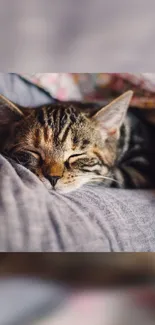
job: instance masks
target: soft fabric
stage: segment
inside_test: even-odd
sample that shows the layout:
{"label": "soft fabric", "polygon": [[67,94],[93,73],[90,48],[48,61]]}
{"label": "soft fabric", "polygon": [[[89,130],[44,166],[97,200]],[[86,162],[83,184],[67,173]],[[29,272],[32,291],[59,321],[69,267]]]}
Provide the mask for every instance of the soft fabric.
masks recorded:
{"label": "soft fabric", "polygon": [[0,94],[4,95],[5,96],[9,99],[18,104],[24,106],[35,106],[49,103],[53,101],[52,97],[42,89],[40,89],[33,84],[23,79],[18,75],[13,73],[0,73]]}
{"label": "soft fabric", "polygon": [[155,251],[155,192],[134,191],[107,189],[97,186],[93,187],[89,186],[84,187],[74,192],[65,195],[61,195],[53,191],[51,195],[37,177],[20,165],[14,165],[14,167],[0,155],[0,251],[41,251],[45,252],[54,251],[77,251],[81,252],[88,251],[102,251],[106,252],[117,251]]}
{"label": "soft fabric", "polygon": [[38,85],[43,88],[47,90],[53,96],[61,100],[71,100],[96,101],[98,100],[111,102],[109,101],[126,91],[131,89],[134,91],[134,95],[130,103],[131,106],[142,108],[155,109],[155,74],[147,73],[135,73],[137,74],[129,73],[35,73],[33,74],[24,74],[22,75],[25,79],[30,81],[34,84]]}
{"label": "soft fabric", "polygon": [[100,100],[105,100],[109,101],[120,95],[124,92],[128,90],[133,90],[134,94],[131,100],[130,105],[135,107],[144,108],[155,108],[155,74],[147,73],[76,73],[72,74],[75,84],[81,89],[81,93],[83,100],[91,100],[95,101]]}
{"label": "soft fabric", "polygon": [[72,76],[74,74],[66,73],[36,73],[30,74],[22,74],[21,76],[25,79],[37,85],[42,88],[47,90],[51,95],[52,96],[57,98],[60,100],[82,100],[82,95],[78,86],[76,85]]}
{"label": "soft fabric", "polygon": [[[87,186],[69,194],[65,195],[61,195],[55,192],[49,193],[37,177],[23,167],[15,164],[15,168],[4,157],[0,156],[0,251],[90,251],[155,251],[155,195],[154,191],[125,191],[110,189],[105,189],[101,186]],[[26,83],[13,74],[0,74],[0,85],[1,93],[6,95],[11,99],[15,98],[15,102],[19,103],[23,105],[25,101],[29,101],[29,105],[37,105],[39,100],[41,104],[49,102],[49,97],[40,91],[32,85]]]}

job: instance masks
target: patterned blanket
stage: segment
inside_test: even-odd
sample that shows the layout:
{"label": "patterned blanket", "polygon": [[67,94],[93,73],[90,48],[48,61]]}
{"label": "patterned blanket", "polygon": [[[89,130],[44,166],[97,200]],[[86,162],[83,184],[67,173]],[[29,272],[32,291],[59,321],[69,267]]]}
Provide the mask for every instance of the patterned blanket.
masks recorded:
{"label": "patterned blanket", "polygon": [[155,109],[155,74],[143,73],[139,74],[123,73],[74,73],[37,73],[35,74],[25,74],[21,76],[25,78],[43,88],[47,90],[52,96],[57,98],[61,100],[69,100],[73,99],[75,100],[92,101],[105,100],[109,101],[119,95],[123,92],[130,89],[134,90],[134,95],[131,102],[131,106],[142,108]]}

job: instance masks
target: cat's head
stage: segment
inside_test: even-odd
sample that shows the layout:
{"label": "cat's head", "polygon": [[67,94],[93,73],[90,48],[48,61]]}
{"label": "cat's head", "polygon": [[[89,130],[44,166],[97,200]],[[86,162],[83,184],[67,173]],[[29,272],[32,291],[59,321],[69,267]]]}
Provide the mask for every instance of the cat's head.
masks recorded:
{"label": "cat's head", "polygon": [[60,103],[37,108],[27,108],[19,107],[2,96],[0,98],[0,152],[20,163],[37,175],[47,188],[65,192],[73,190],[88,182],[98,182],[106,180],[115,162],[117,154],[117,145],[121,126],[123,124],[127,109],[132,96],[132,91],[128,91],[108,105],[102,108],[93,115],[88,115],[71,105]]}

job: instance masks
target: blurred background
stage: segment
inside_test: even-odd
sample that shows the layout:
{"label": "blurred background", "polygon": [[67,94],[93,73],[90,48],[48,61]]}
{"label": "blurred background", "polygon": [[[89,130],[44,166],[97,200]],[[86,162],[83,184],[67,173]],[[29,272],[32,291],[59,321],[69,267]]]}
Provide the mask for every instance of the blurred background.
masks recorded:
{"label": "blurred background", "polygon": [[70,325],[74,324],[89,325],[153,325],[155,321],[155,257],[153,253],[125,254],[107,253],[101,254],[82,254],[24,253],[0,253],[0,304],[1,308],[0,319],[0,325],[26,325],[30,324],[45,325]]}
{"label": "blurred background", "polygon": [[120,0],[113,1],[97,0],[93,1],[87,0],[80,0],[76,1],[68,0],[59,0],[55,1],[49,0],[28,0],[24,1],[18,0],[0,0],[0,32],[1,54],[1,71],[21,72],[32,72],[36,71],[43,72],[101,72],[101,70],[107,72],[115,72],[120,71],[151,72],[154,70],[155,38],[155,24],[154,20],[155,4],[154,0],[132,0],[128,1]]}

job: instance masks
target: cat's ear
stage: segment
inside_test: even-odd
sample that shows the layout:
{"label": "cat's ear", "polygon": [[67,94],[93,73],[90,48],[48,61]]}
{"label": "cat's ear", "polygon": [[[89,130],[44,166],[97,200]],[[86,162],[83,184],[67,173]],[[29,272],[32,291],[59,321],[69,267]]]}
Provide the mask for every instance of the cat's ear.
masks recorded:
{"label": "cat's ear", "polygon": [[131,90],[126,92],[122,95],[117,98],[109,104],[106,106],[100,109],[96,114],[92,116],[92,118],[96,123],[100,129],[100,130],[109,134],[117,134],[124,121],[133,93]]}
{"label": "cat's ear", "polygon": [[10,122],[15,122],[20,120],[24,115],[20,108],[5,97],[1,95],[0,96],[0,125],[6,125],[12,123]]}

